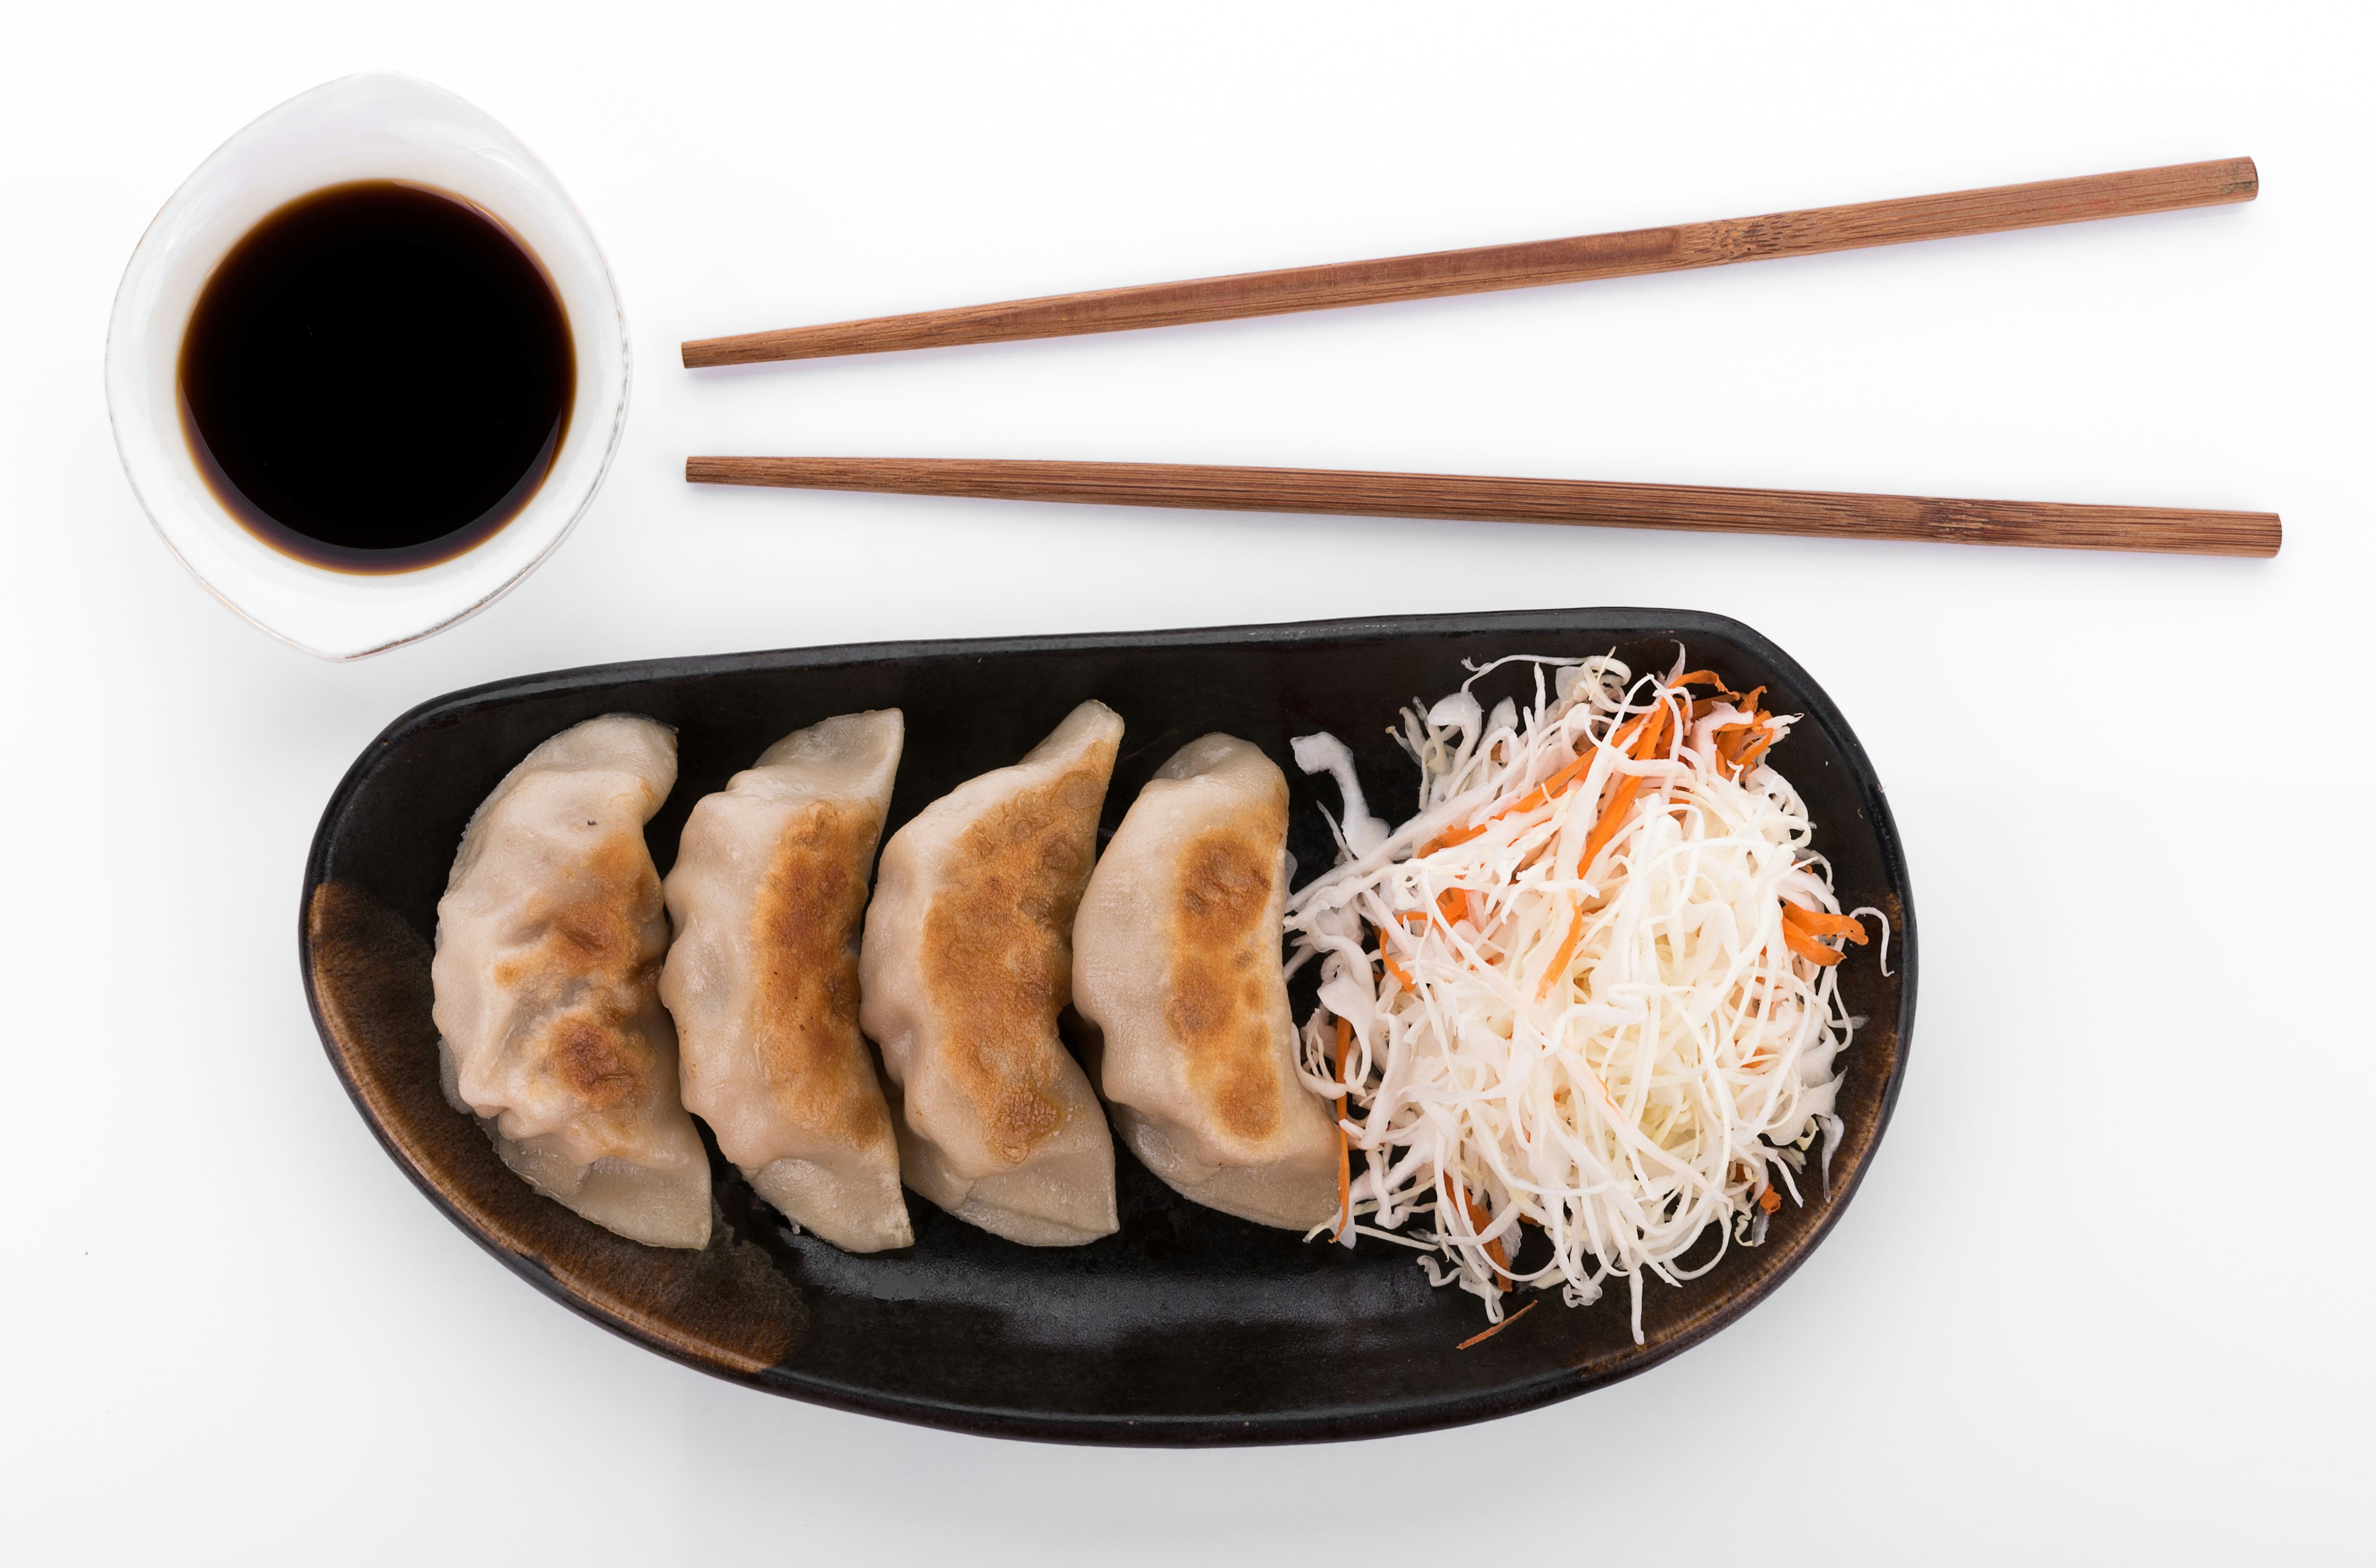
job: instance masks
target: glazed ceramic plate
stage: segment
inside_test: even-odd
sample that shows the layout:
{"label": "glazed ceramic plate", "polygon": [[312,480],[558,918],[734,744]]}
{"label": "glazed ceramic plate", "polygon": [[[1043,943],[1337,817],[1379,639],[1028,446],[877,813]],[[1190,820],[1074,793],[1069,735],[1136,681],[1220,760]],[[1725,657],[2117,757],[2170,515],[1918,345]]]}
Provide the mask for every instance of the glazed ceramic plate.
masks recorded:
{"label": "glazed ceramic plate", "polygon": [[[816,1403],[973,1432],[1077,1442],[1206,1445],[1348,1438],[1444,1426],[1538,1407],[1645,1370],[1717,1331],[1778,1287],[1827,1233],[1866,1175],[1904,1075],[1915,999],[1915,930],[1904,864],[1883,790],[1844,718],[1796,662],[1745,625],[1681,612],[1594,609],[1077,636],[873,645],[671,659],[522,677],[435,699],[396,720],[357,760],[326,809],[307,866],[301,928],[303,974],[329,1059],[384,1147],[449,1218],[539,1291],[651,1349],[751,1387]],[[1128,723],[1102,826],[1109,833],[1156,767],[1187,740],[1218,730],[1253,740],[1285,766],[1294,790],[1290,848],[1307,876],[1334,859],[1319,807],[1335,794],[1288,763],[1290,737],[1326,729],[1350,742],[1379,814],[1408,815],[1416,773],[1385,733],[1400,705],[1455,689],[1468,659],[1616,651],[1637,671],[1670,668],[1678,642],[1739,686],[1766,685],[1773,708],[1806,715],[1776,756],[1809,803],[1844,907],[1877,905],[1892,918],[1891,976],[1863,948],[1841,970],[1848,1008],[1870,1018],[1848,1054],[1827,1194],[1780,1210],[1763,1248],[1733,1250],[1712,1273],[1680,1289],[1652,1283],[1635,1346],[1622,1286],[1594,1306],[1571,1311],[1554,1294],[1496,1336],[1460,1349],[1485,1324],[1475,1297],[1431,1287],[1407,1250],[1372,1242],[1349,1252],[1188,1205],[1118,1148],[1121,1231],[1080,1249],[1025,1249],[954,1220],[911,1193],[917,1242],[903,1252],[855,1258],[785,1226],[711,1150],[723,1226],[702,1253],[649,1249],[616,1237],[530,1191],[440,1093],[429,975],[437,902],[465,820],[531,746],[573,723],[613,710],[647,714],[678,728],[682,767],[675,791],[647,834],[664,875],[690,807],[786,732],[838,713],[897,705],[909,735],[887,830],[971,776],[1016,761],[1080,700],[1102,698]],[[1531,690],[1515,667],[1479,684],[1485,702]]]}

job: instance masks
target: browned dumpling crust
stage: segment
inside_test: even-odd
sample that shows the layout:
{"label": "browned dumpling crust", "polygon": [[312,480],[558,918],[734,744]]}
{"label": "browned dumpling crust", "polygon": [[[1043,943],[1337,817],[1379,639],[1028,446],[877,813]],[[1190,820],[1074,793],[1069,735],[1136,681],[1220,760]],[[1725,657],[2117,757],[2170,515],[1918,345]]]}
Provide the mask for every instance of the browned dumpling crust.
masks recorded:
{"label": "browned dumpling crust", "polygon": [[650,1033],[635,1027],[657,978],[660,955],[649,941],[656,928],[662,933],[660,882],[639,836],[615,832],[597,843],[584,861],[554,889],[529,891],[520,909],[523,929],[543,934],[505,951],[492,968],[493,983],[514,998],[517,1024],[498,1047],[502,1061],[575,1103],[578,1112],[614,1146],[632,1137],[631,1123],[654,1076],[658,1053]]}
{"label": "browned dumpling crust", "polygon": [[882,827],[882,811],[819,800],[800,807],[786,826],[756,890],[750,924],[755,983],[749,1038],[778,1112],[810,1123],[828,1136],[855,1145],[890,1145],[890,1118],[859,1027],[858,940],[869,891],[867,875]]}
{"label": "browned dumpling crust", "polygon": [[1295,1034],[1280,958],[1289,794],[1279,768],[1248,742],[1216,733],[1189,743],[1165,764],[1133,803],[1097,867],[1074,923],[1075,1006],[1103,1035],[1099,1077],[1123,1142],[1162,1180],[1195,1202],[1265,1224],[1306,1230],[1337,1213],[1338,1134],[1323,1100],[1303,1087],[1295,1063]]}
{"label": "browned dumpling crust", "polygon": [[956,1217],[1028,1245],[1077,1244],[1116,1229],[1111,1135],[1085,1074],[1058,1038],[1057,1018],[1071,999],[1073,917],[1095,861],[1097,824],[1122,731],[1120,717],[1095,702],[1081,705],[1019,764],[977,778],[925,809],[885,846],[861,959],[861,1017],[898,1092],[902,1169],[909,1185]]}
{"label": "browned dumpling crust", "polygon": [[683,1098],[760,1194],[797,1223],[850,1252],[909,1246],[913,1237],[899,1180],[897,1139],[872,1054],[860,1031],[859,940],[874,850],[884,824],[903,742],[903,719],[896,708],[832,719],[788,736],[691,812],[665,892],[677,929],[660,989],[682,1033]]}
{"label": "browned dumpling crust", "polygon": [[541,1192],[610,1229],[652,1245],[703,1247],[711,1222],[707,1158],[679,1096],[675,1034],[657,990],[669,932],[659,879],[642,834],[675,781],[674,733],[648,719],[613,714],[577,725],[539,746],[499,784],[469,824],[439,909],[433,1004],[448,1099],[481,1120],[506,1164]]}
{"label": "browned dumpling crust", "polygon": [[1187,1085],[1199,1102],[1207,1107],[1219,1132],[1257,1145],[1277,1132],[1288,1075],[1276,1051],[1272,1003],[1278,987],[1279,928],[1273,895],[1288,822],[1284,788],[1274,798],[1250,802],[1241,818],[1198,833],[1179,853],[1169,910],[1152,910],[1166,932],[1170,952],[1163,1018],[1182,1050]]}
{"label": "browned dumpling crust", "polygon": [[952,1047],[945,1061],[951,1089],[977,1109],[989,1147],[1009,1164],[1019,1164],[1063,1124],[1066,1055],[1050,1025],[1069,1001],[1072,918],[1094,861],[1096,821],[1111,757],[1091,753],[1057,778],[1022,790],[988,811],[959,836],[924,921],[921,979]]}

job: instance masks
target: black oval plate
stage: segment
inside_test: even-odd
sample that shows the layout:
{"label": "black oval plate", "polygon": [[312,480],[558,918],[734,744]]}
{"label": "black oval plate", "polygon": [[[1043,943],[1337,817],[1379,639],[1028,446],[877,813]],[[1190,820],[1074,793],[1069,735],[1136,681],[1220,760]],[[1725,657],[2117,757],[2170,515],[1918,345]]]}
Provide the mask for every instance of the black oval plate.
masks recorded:
{"label": "black oval plate", "polygon": [[[386,1149],[449,1218],[514,1271],[555,1300],[647,1347],[726,1378],[802,1400],[968,1431],[1063,1441],[1146,1444],[1277,1443],[1375,1435],[1461,1423],[1537,1407],[1647,1369],[1729,1324],[1783,1281],[1829,1229],[1862,1179],[1902,1083],[1915,1003],[1915,934],[1905,866],[1882,788],[1843,717],[1794,660],[1739,622],[1687,612],[1591,609],[1074,636],[871,645],[650,661],[522,677],[433,700],[398,719],[358,758],[326,809],[307,866],[299,946],[310,1004],[332,1064]],[[1401,704],[1456,688],[1467,659],[1617,652],[1639,672],[1669,667],[1678,643],[1739,686],[1766,685],[1775,709],[1806,715],[1778,754],[1811,808],[1844,906],[1876,905],[1891,915],[1891,976],[1860,949],[1841,973],[1849,1009],[1871,1019],[1848,1054],[1828,1195],[1777,1214],[1767,1241],[1683,1287],[1647,1286],[1644,1346],[1632,1343],[1624,1289],[1574,1311],[1552,1294],[1494,1338],[1460,1349],[1485,1324],[1475,1297],[1431,1287],[1407,1250],[1373,1242],[1350,1253],[1188,1205],[1119,1149],[1120,1233],[1081,1249],[1024,1249],[957,1222],[911,1194],[915,1246],[862,1259],[787,1229],[711,1148],[724,1227],[705,1253],[658,1251],[622,1240],[530,1192],[439,1093],[429,972],[436,906],[466,818],[521,755],[563,727],[610,711],[647,713],[679,729],[681,780],[647,836],[664,874],[691,805],[786,732],[835,714],[897,705],[909,735],[888,827],[968,778],[1016,760],[1079,700],[1102,698],[1129,724],[1104,816],[1108,834],[1155,768],[1185,741],[1217,729],[1252,740],[1286,764],[1290,736],[1327,729],[1352,745],[1379,815],[1408,815],[1415,773],[1385,734]],[[1290,845],[1307,876],[1334,858],[1317,806],[1334,796],[1287,766],[1296,796]],[[1515,667],[1489,676],[1480,695],[1532,689]]]}

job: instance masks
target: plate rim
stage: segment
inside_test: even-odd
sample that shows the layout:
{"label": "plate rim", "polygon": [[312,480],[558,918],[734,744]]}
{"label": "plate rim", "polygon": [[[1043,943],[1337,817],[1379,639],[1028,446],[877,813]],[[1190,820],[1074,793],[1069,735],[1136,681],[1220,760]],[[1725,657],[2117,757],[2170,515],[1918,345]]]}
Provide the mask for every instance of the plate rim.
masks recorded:
{"label": "plate rim", "polygon": [[[327,802],[307,851],[298,908],[298,963],[308,1010],[338,1082],[386,1154],[443,1215],[510,1271],[581,1317],[668,1359],[739,1385],[822,1407],[974,1435],[1082,1445],[1169,1447],[1242,1446],[1355,1440],[1433,1431],[1537,1409],[1653,1370],[1730,1325],[1779,1289],[1829,1237],[1861,1185],[1890,1126],[1909,1065],[1919,988],[1918,921],[1905,851],[1883,783],[1858,735],[1828,694],[1794,657],[1744,622],[1711,612],[1627,606],[1568,606],[1527,610],[1369,616],[1146,630],[846,643],[616,661],[500,678],[422,700],[392,719],[358,753]],[[1824,724],[1871,802],[1870,826],[1901,906],[1889,944],[1901,983],[1895,1063],[1882,1089],[1869,1154],[1828,1195],[1800,1245],[1752,1288],[1714,1305],[1667,1340],[1597,1369],[1570,1368],[1487,1390],[1383,1404],[1227,1417],[1037,1413],[851,1386],[783,1367],[737,1367],[604,1308],[560,1281],[540,1259],[517,1253],[475,1220],[404,1151],[363,1094],[317,993],[311,917],[340,824],[388,751],[408,735],[454,721],[488,702],[561,694],[632,681],[836,667],[896,659],[1265,645],[1278,647],[1349,638],[1481,635],[1500,624],[1536,631],[1545,619],[1585,617],[1693,636],[1704,633],[1747,648],[1789,676],[1807,711]]]}

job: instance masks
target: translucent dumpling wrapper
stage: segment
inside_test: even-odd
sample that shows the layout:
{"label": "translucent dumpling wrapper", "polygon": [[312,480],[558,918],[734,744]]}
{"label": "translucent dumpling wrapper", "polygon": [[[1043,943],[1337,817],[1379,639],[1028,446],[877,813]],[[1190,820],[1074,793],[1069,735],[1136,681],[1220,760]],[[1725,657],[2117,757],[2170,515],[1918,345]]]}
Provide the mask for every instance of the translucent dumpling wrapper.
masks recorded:
{"label": "translucent dumpling wrapper", "polygon": [[797,1223],[838,1246],[860,1253],[909,1245],[913,1238],[900,1182],[897,1146],[873,1058],[859,1028],[859,941],[872,863],[888,807],[903,742],[902,715],[895,709],[838,717],[787,736],[691,811],[664,893],[676,929],[659,990],[681,1034],[683,1102],[709,1124],[722,1150],[766,1200]]}
{"label": "translucent dumpling wrapper", "polygon": [[1071,999],[1073,918],[1095,861],[1097,826],[1123,723],[1102,703],[1083,703],[1018,764],[974,778],[924,809],[885,845],[866,921],[861,964],[861,1025],[880,1047],[893,1093],[906,1182],[956,1218],[1026,1245],[1076,1245],[1117,1229],[1111,1134],[1086,1075],[1060,1040],[1057,1019]]}
{"label": "translucent dumpling wrapper", "polygon": [[659,882],[642,831],[676,780],[674,731],[647,718],[612,714],[585,721],[544,742],[507,775],[469,820],[440,904],[433,982],[446,1098],[481,1120],[505,1164],[542,1194],[617,1233],[651,1245],[700,1249],[709,1239],[712,1203],[706,1151],[680,1098],[676,1037],[657,989],[669,935]]}
{"label": "translucent dumpling wrapper", "polygon": [[1281,957],[1289,792],[1281,769],[1249,742],[1214,733],[1175,753],[1137,796],[1098,863],[1074,924],[1074,1004],[1103,1036],[1098,1073],[1122,1140],[1164,1182],[1194,1202],[1264,1224],[1306,1230],[1339,1214],[1339,1134],[1325,1102],[1304,1087]]}

